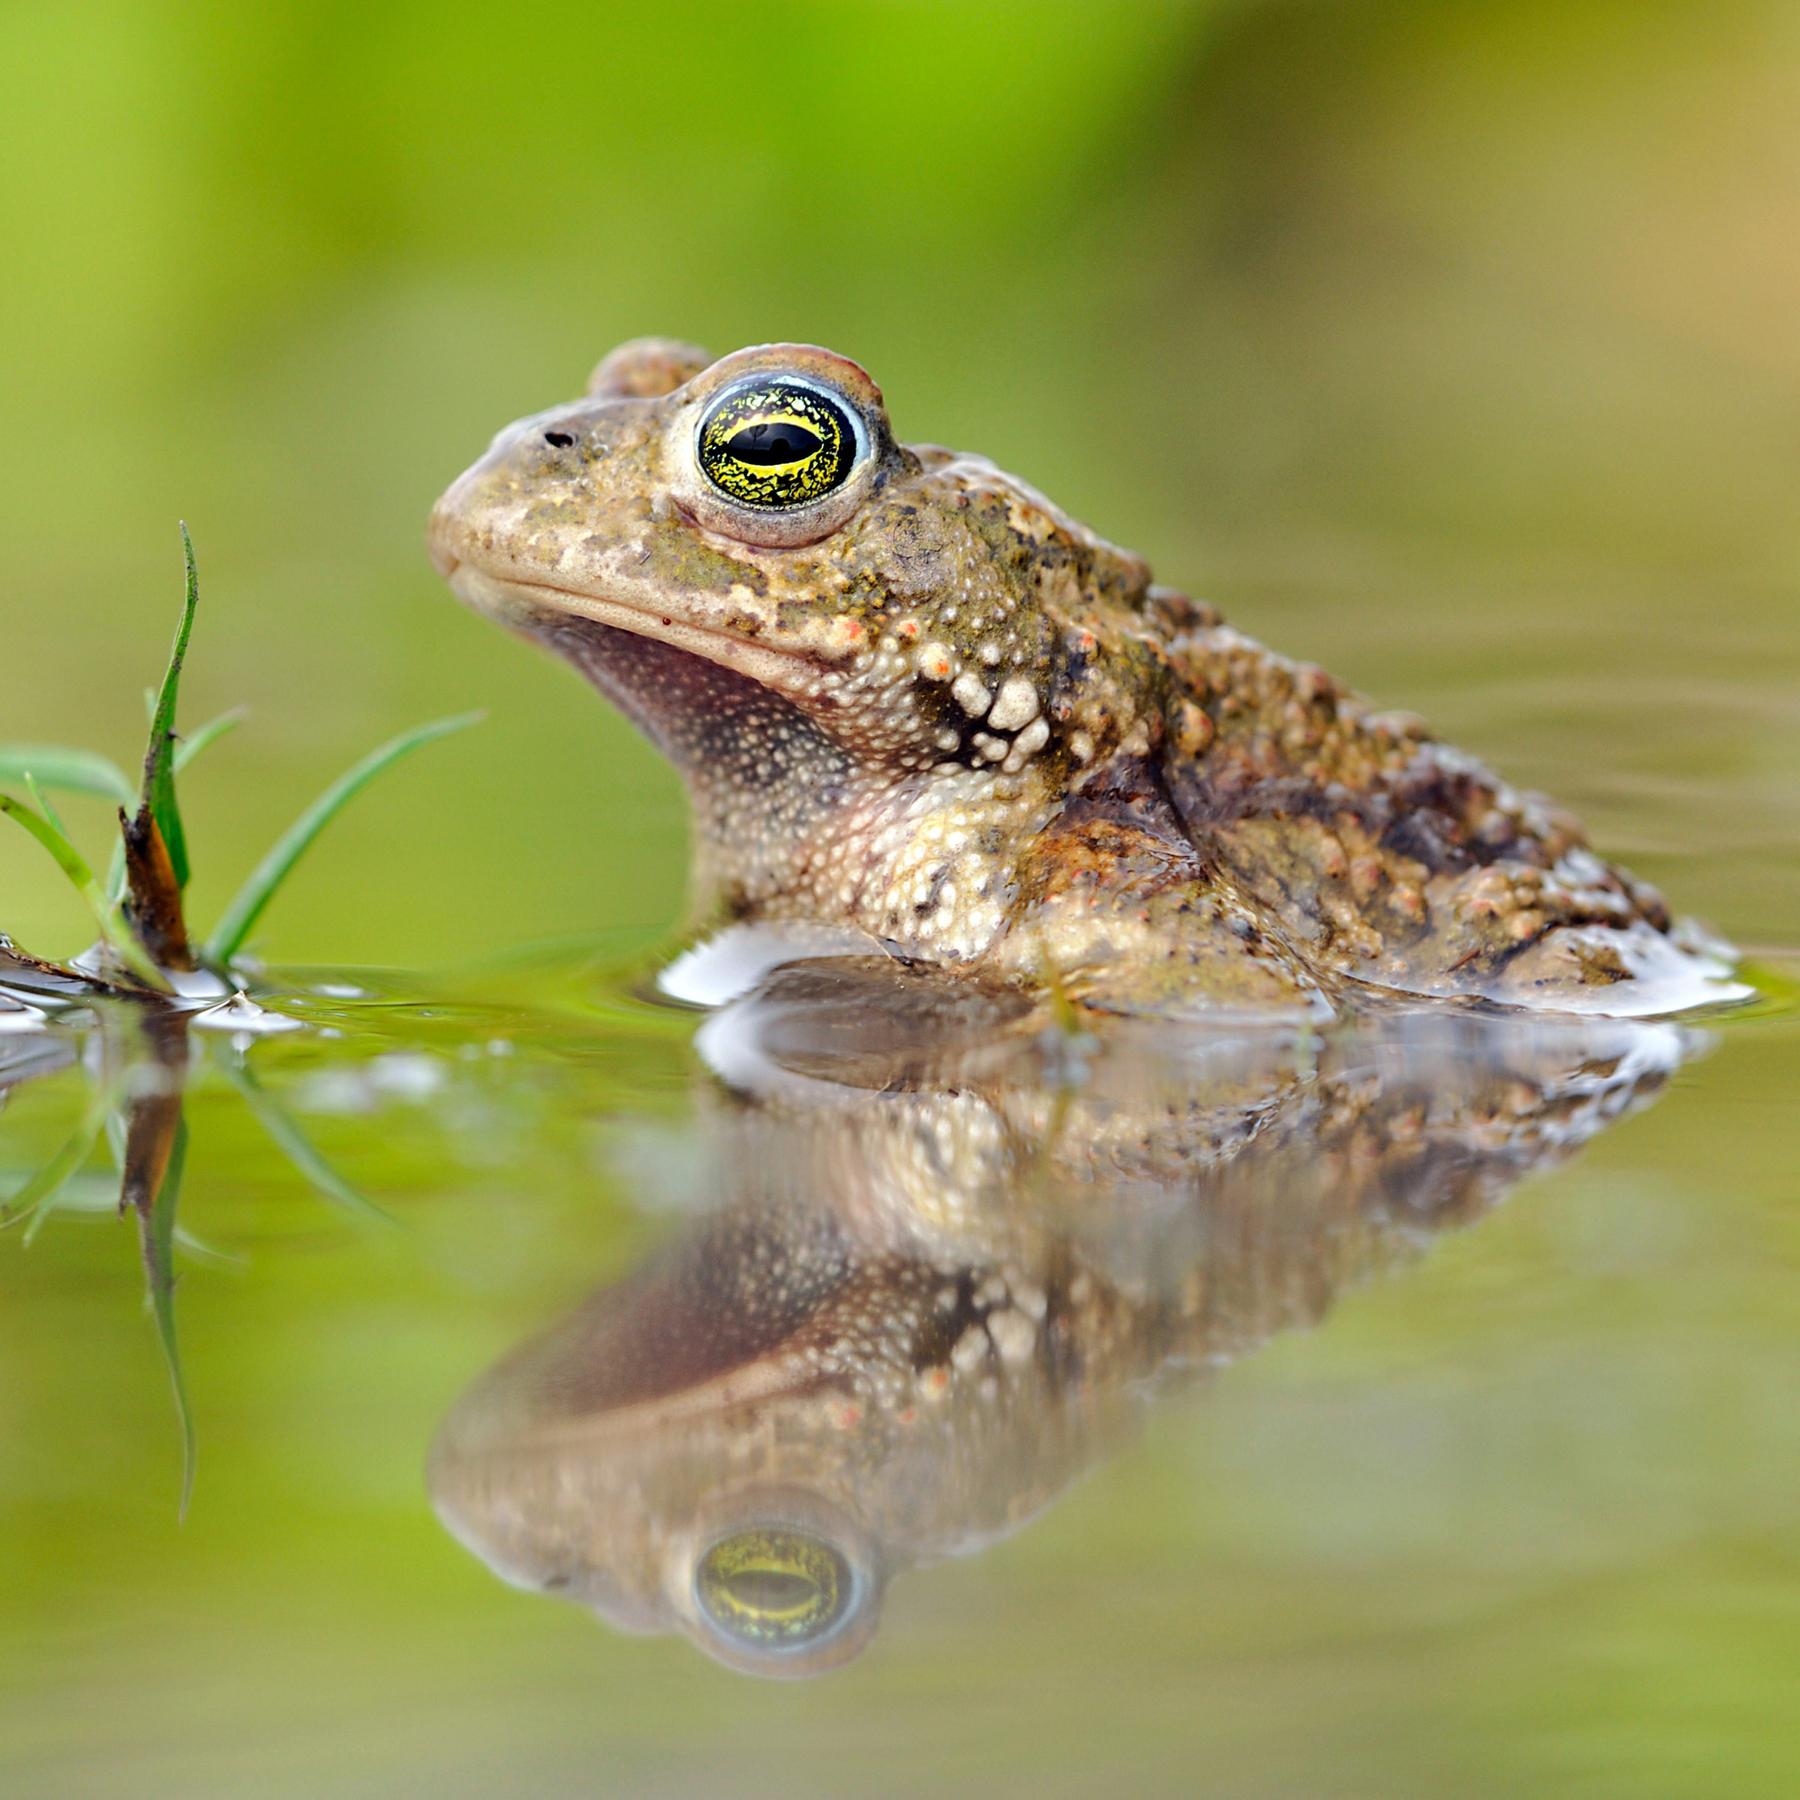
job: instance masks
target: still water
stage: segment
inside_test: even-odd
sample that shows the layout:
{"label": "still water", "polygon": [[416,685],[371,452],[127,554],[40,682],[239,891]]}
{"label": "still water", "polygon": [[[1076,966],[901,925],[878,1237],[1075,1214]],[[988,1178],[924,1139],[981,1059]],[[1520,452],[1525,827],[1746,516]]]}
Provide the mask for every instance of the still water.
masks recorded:
{"label": "still water", "polygon": [[706,1016],[646,998],[642,959],[610,946],[443,979],[300,975],[273,983],[288,1032],[75,1014],[50,1031],[0,1016],[2,1192],[24,1190],[4,1239],[1,1684],[8,1793],[916,1792],[956,1778],[995,1791],[1777,1793],[1800,1773],[1791,1706],[1800,1649],[1792,1072],[1800,1026],[1780,1001],[1682,1025],[1409,1012],[1325,1030],[1071,1032],[963,1003],[888,965],[811,963]]}

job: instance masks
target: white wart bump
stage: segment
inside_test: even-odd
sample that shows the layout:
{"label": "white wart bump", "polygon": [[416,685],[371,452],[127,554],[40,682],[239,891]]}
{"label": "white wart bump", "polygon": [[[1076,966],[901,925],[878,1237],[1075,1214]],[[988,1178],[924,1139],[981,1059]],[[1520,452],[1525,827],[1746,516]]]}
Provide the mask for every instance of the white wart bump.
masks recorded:
{"label": "white wart bump", "polygon": [[1022,676],[1014,676],[1003,682],[988,714],[988,723],[996,729],[1011,731],[1026,725],[1038,715],[1039,703],[1037,691],[1030,680]]}
{"label": "white wart bump", "polygon": [[952,684],[951,693],[966,714],[972,717],[980,717],[987,713],[991,700],[988,689],[972,671],[964,671]]}

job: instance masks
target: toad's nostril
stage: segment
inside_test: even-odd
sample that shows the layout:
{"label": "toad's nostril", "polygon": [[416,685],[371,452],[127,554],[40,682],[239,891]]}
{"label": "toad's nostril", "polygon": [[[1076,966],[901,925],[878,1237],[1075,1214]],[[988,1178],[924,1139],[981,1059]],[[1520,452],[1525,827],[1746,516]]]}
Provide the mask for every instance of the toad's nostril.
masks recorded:
{"label": "toad's nostril", "polygon": [[543,435],[546,443],[557,448],[566,448],[571,446],[575,441],[572,434],[557,430],[546,430]]}

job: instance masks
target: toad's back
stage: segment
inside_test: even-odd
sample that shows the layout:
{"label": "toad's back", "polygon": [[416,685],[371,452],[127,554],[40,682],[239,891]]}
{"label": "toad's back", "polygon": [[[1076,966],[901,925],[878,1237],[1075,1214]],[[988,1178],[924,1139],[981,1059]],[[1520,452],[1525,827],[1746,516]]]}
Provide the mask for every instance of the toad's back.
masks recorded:
{"label": "toad's back", "polygon": [[1437,741],[1410,715],[1377,711],[1318,669],[1278,657],[1181,597],[1158,595],[1174,683],[1163,769],[1172,805],[1192,842],[1309,961],[1361,981],[1417,995],[1469,994],[1608,1011],[1608,990],[1625,989],[1626,1010],[1652,1009],[1649,987],[1697,986],[1710,960],[1674,929],[1657,890],[1595,856],[1573,817],[1507,785],[1472,757]]}

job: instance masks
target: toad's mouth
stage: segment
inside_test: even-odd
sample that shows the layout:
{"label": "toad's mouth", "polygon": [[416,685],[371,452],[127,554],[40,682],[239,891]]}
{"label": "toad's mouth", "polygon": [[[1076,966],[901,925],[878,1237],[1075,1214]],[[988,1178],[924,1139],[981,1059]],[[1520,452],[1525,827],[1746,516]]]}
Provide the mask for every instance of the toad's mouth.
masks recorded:
{"label": "toad's mouth", "polygon": [[542,639],[560,625],[576,626],[585,621],[661,644],[744,677],[760,687],[793,697],[817,690],[819,678],[830,666],[823,658],[805,651],[778,649],[752,641],[740,633],[610,595],[491,573],[465,560],[445,556],[439,567],[452,589],[466,604],[525,635]]}
{"label": "toad's mouth", "polygon": [[552,651],[577,669],[684,773],[715,781],[735,771],[765,779],[776,772],[773,763],[757,772],[741,767],[751,746],[760,744],[786,762],[805,743],[834,765],[842,756],[800,702],[819,693],[828,664],[803,652],[777,651],[726,631],[588,592],[490,574],[467,562],[445,556],[438,565],[455,594],[474,609]]}

